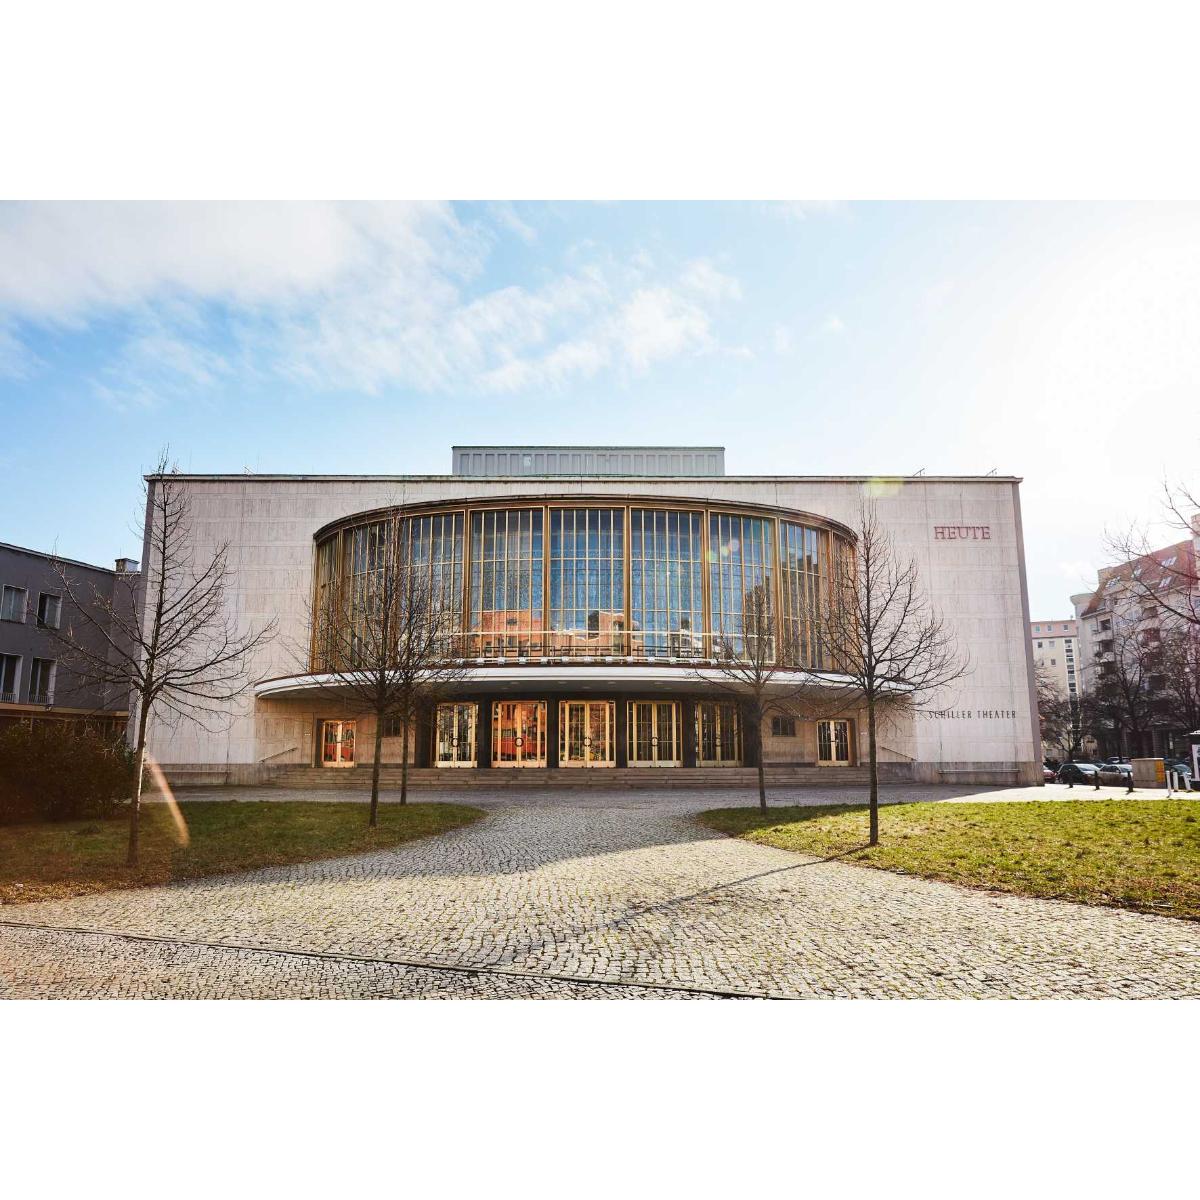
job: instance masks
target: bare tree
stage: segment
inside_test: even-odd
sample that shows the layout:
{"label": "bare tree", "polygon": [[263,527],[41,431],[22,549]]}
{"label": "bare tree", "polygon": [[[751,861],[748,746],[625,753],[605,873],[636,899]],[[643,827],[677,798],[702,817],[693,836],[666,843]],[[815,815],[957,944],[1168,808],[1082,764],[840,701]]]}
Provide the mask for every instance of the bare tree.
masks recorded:
{"label": "bare tree", "polygon": [[189,497],[165,451],[144,486],[146,497],[141,576],[118,577],[111,597],[92,586],[87,594],[74,583],[65,563],[54,563],[67,602],[68,616],[65,626],[53,634],[69,669],[81,682],[114,696],[128,696],[136,719],[135,753],[136,773],[132,790],[127,865],[138,864],[140,809],[149,717],[156,710],[212,728],[227,718],[229,702],[243,695],[251,685],[249,669],[252,658],[276,633],[274,619],[257,628],[241,629],[228,604],[228,541],[198,557],[192,539]]}
{"label": "bare tree", "polygon": [[1094,734],[1111,752],[1142,754],[1147,736],[1155,722],[1156,708],[1153,684],[1161,671],[1161,646],[1151,631],[1140,628],[1141,622],[1113,612],[1111,629],[1097,651],[1095,677],[1087,695],[1087,715]]}
{"label": "bare tree", "polygon": [[781,645],[778,649],[768,588],[760,585],[751,588],[744,595],[741,615],[736,624],[736,632],[715,634],[713,649],[715,665],[707,674],[696,673],[696,677],[738,705],[752,744],[757,765],[757,780],[760,809],[766,813],[767,807],[762,731],[763,722],[772,713],[790,713],[789,702],[797,698],[801,690],[794,682],[795,676]]}
{"label": "bare tree", "polygon": [[423,712],[433,707],[449,685],[467,675],[459,647],[454,644],[461,625],[448,579],[439,576],[428,559],[415,554],[406,537],[407,521],[403,518],[363,528],[359,570],[352,573],[346,593],[329,597],[314,612],[313,667],[327,678],[323,689],[375,718],[375,729],[369,824],[377,825],[383,730],[389,718],[398,722],[403,740],[400,804],[407,803],[410,734]]}
{"label": "bare tree", "polygon": [[[1137,562],[1140,569],[1133,568],[1120,576],[1128,594],[1152,610],[1161,611],[1178,622],[1200,628],[1200,563],[1193,554],[1162,555],[1161,548],[1154,547],[1150,531],[1145,525],[1134,525],[1121,531],[1106,534],[1105,545],[1116,567]],[[1200,495],[1190,486],[1163,481],[1161,501],[1162,525],[1182,536],[1180,540],[1189,541],[1200,528]]]}
{"label": "bare tree", "polygon": [[853,702],[866,708],[869,768],[870,845],[878,845],[878,729],[881,718],[893,712],[914,711],[928,705],[940,691],[969,672],[969,665],[949,627],[925,597],[917,560],[901,556],[890,533],[881,524],[874,501],[862,501],[857,519],[855,548],[839,555],[832,565],[828,601],[819,610],[816,622],[817,642],[828,669],[826,699],[814,702],[821,711],[844,711]]}
{"label": "bare tree", "polygon": [[1158,666],[1159,674],[1156,678],[1159,683],[1155,697],[1161,717],[1174,733],[1188,733],[1200,730],[1200,627],[1182,625],[1163,632]]}
{"label": "bare tree", "polygon": [[1036,688],[1040,735],[1043,744],[1058,752],[1064,761],[1071,761],[1079,752],[1082,733],[1080,708],[1077,700],[1065,695],[1044,670],[1039,669],[1036,674]]}

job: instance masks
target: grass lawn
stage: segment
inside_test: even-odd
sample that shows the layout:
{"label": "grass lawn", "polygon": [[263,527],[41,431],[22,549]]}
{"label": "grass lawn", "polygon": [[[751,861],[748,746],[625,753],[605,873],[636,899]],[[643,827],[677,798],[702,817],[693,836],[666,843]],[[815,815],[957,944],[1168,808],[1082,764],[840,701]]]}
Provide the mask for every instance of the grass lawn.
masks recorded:
{"label": "grass lawn", "polygon": [[867,806],[775,807],[765,816],[756,808],[716,809],[700,815],[702,822],[712,829],[756,842],[819,857],[838,856],[843,861],[1008,893],[1118,907],[1195,920],[1200,918],[1200,802],[1193,799],[1020,803],[924,803],[883,806],[880,813],[880,846],[867,848],[868,825]]}
{"label": "grass lawn", "polygon": [[150,804],[142,808],[139,868],[124,867],[128,830],[127,819],[0,827],[0,904],[61,898],[120,888],[139,887],[266,866],[293,863],[366,852],[459,828],[483,817],[483,810],[467,806],[437,803],[383,804],[379,810],[379,825],[372,830],[367,824],[367,803],[181,802],[180,807],[189,830],[190,845],[181,846],[166,805]]}

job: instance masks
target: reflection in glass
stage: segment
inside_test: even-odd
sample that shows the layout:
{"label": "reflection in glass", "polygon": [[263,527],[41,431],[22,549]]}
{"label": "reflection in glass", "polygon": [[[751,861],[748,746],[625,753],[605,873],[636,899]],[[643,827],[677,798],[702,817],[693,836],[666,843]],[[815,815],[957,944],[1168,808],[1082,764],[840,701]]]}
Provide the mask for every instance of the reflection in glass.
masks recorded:
{"label": "reflection in glass", "polygon": [[703,550],[701,513],[633,508],[630,513],[630,546],[632,654],[653,657],[701,657],[704,631],[702,573]]}
{"label": "reflection in glass", "polygon": [[540,653],[540,633],[543,627],[543,512],[540,508],[473,512],[471,531],[470,622],[470,653],[482,657],[522,657]]}
{"label": "reflection in glass", "polygon": [[[709,519],[709,558],[712,628],[722,644],[738,656],[746,651],[747,638],[758,636],[756,614],[760,612],[767,626],[760,635],[770,639],[773,622],[772,566],[774,521],[770,519],[712,512]],[[755,602],[748,604],[746,599],[752,596]]]}
{"label": "reflection in glass", "polygon": [[455,512],[413,517],[403,520],[401,538],[402,552],[409,562],[428,568],[432,584],[432,596],[440,598],[441,602],[459,620],[454,624],[461,629],[463,574],[463,513]]}
{"label": "reflection in glass", "polygon": [[438,705],[436,715],[436,744],[435,765],[439,767],[474,767],[476,763],[476,739],[477,705],[473,703],[450,703]]}
{"label": "reflection in glass", "polygon": [[628,706],[628,761],[630,766],[678,766],[681,761],[679,704],[669,701],[629,701]]}
{"label": "reflection in glass", "polygon": [[697,763],[702,766],[740,766],[742,762],[742,745],[739,715],[736,705],[722,702],[698,702],[696,706]]}
{"label": "reflection in glass", "polygon": [[790,665],[819,669],[822,664],[817,625],[821,601],[821,580],[825,571],[824,556],[824,536],[821,531],[785,521],[780,524],[781,612],[782,659]]}
{"label": "reflection in glass", "polygon": [[550,513],[549,591],[550,595],[550,652],[556,654],[623,654],[624,610],[624,509],[579,509],[552,509]]}
{"label": "reflection in glass", "polygon": [[494,767],[544,767],[546,762],[546,701],[518,701],[514,702],[493,702],[492,759]]}

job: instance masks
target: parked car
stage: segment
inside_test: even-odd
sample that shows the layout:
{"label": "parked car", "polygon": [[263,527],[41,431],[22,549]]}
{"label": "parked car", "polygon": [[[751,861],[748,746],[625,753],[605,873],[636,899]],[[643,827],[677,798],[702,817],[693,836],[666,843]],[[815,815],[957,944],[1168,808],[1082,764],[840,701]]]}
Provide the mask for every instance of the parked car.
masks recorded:
{"label": "parked car", "polygon": [[1056,777],[1056,770],[1048,765],[1043,764],[1043,782],[1047,783],[1055,781]]}
{"label": "parked car", "polygon": [[1107,761],[1099,767],[1100,783],[1108,785],[1131,786],[1133,777],[1132,766],[1128,761],[1120,762]]}
{"label": "parked car", "polygon": [[1192,791],[1195,787],[1191,765],[1184,760],[1169,760],[1165,760],[1165,769],[1168,773],[1173,771],[1177,774],[1180,788],[1188,791]]}
{"label": "parked car", "polygon": [[1082,783],[1094,785],[1097,781],[1098,768],[1096,764],[1080,762],[1068,762],[1061,765],[1056,774],[1056,781],[1062,783]]}

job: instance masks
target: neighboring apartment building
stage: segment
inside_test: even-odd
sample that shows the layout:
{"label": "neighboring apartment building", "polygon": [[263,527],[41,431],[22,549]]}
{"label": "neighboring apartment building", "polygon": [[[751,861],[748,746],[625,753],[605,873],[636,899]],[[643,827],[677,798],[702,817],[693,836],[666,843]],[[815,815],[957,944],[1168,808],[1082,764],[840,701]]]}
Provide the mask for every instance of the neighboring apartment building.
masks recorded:
{"label": "neighboring apartment building", "polygon": [[[451,474],[402,476],[194,474],[173,477],[185,489],[197,561],[228,544],[229,608],[245,630],[277,617],[279,635],[252,662],[254,690],[208,725],[152,719],[148,742],[155,757],[175,780],[249,782],[361,764],[374,740],[374,718],[363,714],[324,668],[315,643],[310,660],[297,661],[295,648],[309,644],[311,614],[335,610],[353,624],[357,596],[368,594],[379,545],[396,545],[450,596],[464,676],[421,721],[407,749],[388,723],[381,734],[387,762],[406,754],[419,769],[557,771],[601,766],[637,779],[698,768],[754,766],[759,739],[744,735],[744,713],[729,700],[714,662],[721,639],[736,638],[743,602],[750,595],[767,596],[776,639],[787,666],[780,683],[820,693],[831,673],[812,634],[815,608],[832,595],[832,564],[854,544],[853,528],[864,496],[873,496],[901,555],[916,557],[930,598],[970,656],[972,670],[925,711],[900,719],[882,738],[885,774],[896,779],[1029,783],[1041,780],[1018,480],[1010,477],[726,476],[720,447],[498,447],[454,447]],[[763,724],[764,762],[824,781],[865,755],[862,711],[852,704],[832,716],[776,716]]]}
{"label": "neighboring apartment building", "polygon": [[1179,612],[1200,613],[1200,589],[1197,578],[1197,564],[1200,559],[1200,518],[1196,519],[1194,536],[1099,572],[1096,590],[1071,596],[1078,622],[1077,656],[1082,694],[1094,693],[1110,678],[1136,679],[1138,692],[1145,697],[1145,728],[1139,732],[1124,727],[1101,741],[1101,753],[1160,756],[1169,753],[1187,754],[1189,729],[1172,713],[1166,697],[1168,681],[1154,655],[1166,633],[1187,626]]}
{"label": "neighboring apartment building", "polygon": [[[107,696],[94,687],[82,685],[61,660],[62,651],[53,634],[70,620],[69,601],[51,555],[0,542],[0,730],[16,722],[54,722],[84,725],[107,734],[122,735],[127,721],[127,698]],[[129,591],[116,583],[137,575],[138,563],[129,559],[117,559],[115,570],[63,559],[72,590],[82,599],[95,593],[120,604]],[[96,653],[105,653],[105,638],[101,632],[76,624],[75,631]]]}
{"label": "neighboring apartment building", "polygon": [[[1030,628],[1035,672],[1052,685],[1059,694],[1071,702],[1073,711],[1077,711],[1080,695],[1080,672],[1077,658],[1078,624],[1075,619],[1052,621],[1035,621]],[[1063,747],[1042,742],[1043,758],[1052,761],[1062,757]],[[1079,730],[1076,722],[1073,727],[1077,737]]]}
{"label": "neighboring apartment building", "polygon": [[1078,639],[1078,622],[1074,619],[1034,622],[1031,627],[1031,637],[1035,669],[1053,684],[1060,694],[1072,700],[1078,700],[1079,690],[1079,678],[1076,651]]}

